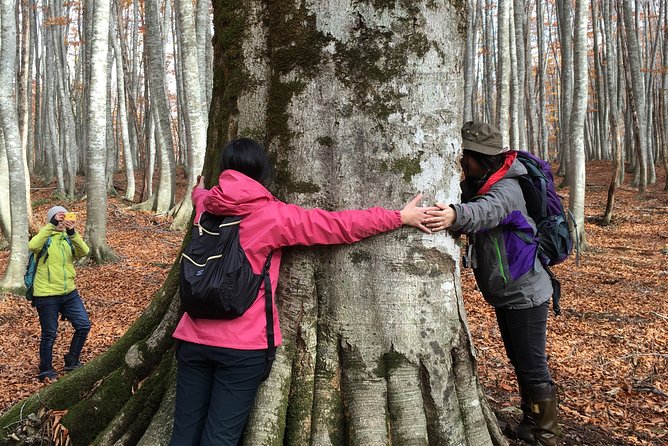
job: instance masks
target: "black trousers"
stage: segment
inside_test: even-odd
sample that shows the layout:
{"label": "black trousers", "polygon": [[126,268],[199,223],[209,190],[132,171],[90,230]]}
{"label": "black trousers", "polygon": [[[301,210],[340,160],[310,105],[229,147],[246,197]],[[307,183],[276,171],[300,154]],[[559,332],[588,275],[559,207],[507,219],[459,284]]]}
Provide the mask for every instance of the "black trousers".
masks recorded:
{"label": "black trousers", "polygon": [[512,309],[496,308],[496,317],[508,358],[513,366],[519,381],[528,385],[543,383],[552,381],[547,364],[546,349],[546,333],[549,308],[549,301],[539,306],[525,309]]}
{"label": "black trousers", "polygon": [[170,446],[236,446],[241,435],[259,387],[268,368],[266,350],[242,350],[214,347],[179,341],[176,353],[178,363],[177,368],[176,399],[173,431]]}

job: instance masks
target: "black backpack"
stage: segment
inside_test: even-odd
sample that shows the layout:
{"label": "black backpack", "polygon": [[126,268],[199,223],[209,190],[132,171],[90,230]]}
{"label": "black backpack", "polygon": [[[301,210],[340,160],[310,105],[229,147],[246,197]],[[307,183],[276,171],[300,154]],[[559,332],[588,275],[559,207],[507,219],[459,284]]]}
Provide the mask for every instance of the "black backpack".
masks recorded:
{"label": "black backpack", "polygon": [[264,280],[268,346],[271,353],[274,349],[272,293],[269,271],[271,260],[271,252],[268,256],[261,274],[254,274],[249,261],[239,241],[239,224],[242,218],[230,216],[217,216],[204,212],[193,226],[191,233],[191,240],[182,253],[180,261],[180,290],[181,308],[192,318],[215,319],[233,319],[243,315],[256,299],[261,285]]}

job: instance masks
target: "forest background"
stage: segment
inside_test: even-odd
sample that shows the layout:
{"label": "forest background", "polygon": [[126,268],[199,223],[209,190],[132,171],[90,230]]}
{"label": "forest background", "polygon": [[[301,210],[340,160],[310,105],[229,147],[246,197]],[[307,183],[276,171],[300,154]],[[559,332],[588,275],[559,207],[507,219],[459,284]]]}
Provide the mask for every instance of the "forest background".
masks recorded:
{"label": "forest background", "polygon": [[[668,9],[665,0],[609,1],[546,1],[517,0],[498,3],[473,0],[466,2],[466,44],[463,50],[464,97],[461,123],[472,118],[498,124],[509,147],[531,151],[553,162],[575,221],[583,261],[604,251],[638,252],[657,261],[639,270],[659,283],[645,289],[650,308],[634,308],[615,317],[604,307],[596,311],[574,308],[570,317],[588,320],[612,319],[623,333],[629,320],[638,325],[637,345],[610,335],[613,343],[622,343],[614,355],[598,366],[603,371],[622,361],[626,375],[601,391],[612,399],[627,394],[627,403],[639,397],[645,404],[640,408],[627,404],[617,407],[601,400],[586,408],[561,404],[567,415],[584,424],[596,420],[619,441],[660,444],[666,437],[666,309],[661,297],[665,295],[665,226],[668,117],[668,75],[665,62],[668,58]],[[177,248],[192,215],[187,193],[178,192],[178,179],[188,185],[203,170],[214,75],[212,6],[206,1],[112,1],[110,9],[88,7],[82,2],[2,1],[2,22],[0,76],[0,226],[3,248],[0,285],[6,292],[21,295],[28,237],[39,227],[45,204],[64,202],[79,210],[89,244],[96,273],[129,256],[109,241],[108,227],[118,230],[110,216],[148,221]],[[637,218],[638,211],[659,228],[644,247],[638,240],[621,239],[613,246],[592,242],[599,233],[598,225],[620,229],[623,222]],[[478,371],[491,395],[496,384],[510,381],[492,376],[483,346]],[[478,325],[474,316],[481,303],[469,310],[471,330],[494,330],[488,314]],[[618,287],[607,291],[603,285],[589,289],[591,295],[619,295]],[[570,273],[590,280],[586,264]],[[177,251],[170,256],[143,261],[169,264]],[[615,286],[627,273],[602,279]],[[554,331],[566,337],[573,328],[566,325]],[[33,382],[16,394],[23,396],[38,385]],[[599,388],[583,376],[581,381],[592,385],[582,396]],[[623,202],[615,202],[619,190],[629,193]],[[580,378],[577,367],[563,369],[562,381],[567,370]],[[587,207],[592,196],[596,197],[597,208]],[[582,359],[574,346],[568,355]],[[24,385],[31,373],[19,374]],[[594,166],[595,180],[586,167]]]}

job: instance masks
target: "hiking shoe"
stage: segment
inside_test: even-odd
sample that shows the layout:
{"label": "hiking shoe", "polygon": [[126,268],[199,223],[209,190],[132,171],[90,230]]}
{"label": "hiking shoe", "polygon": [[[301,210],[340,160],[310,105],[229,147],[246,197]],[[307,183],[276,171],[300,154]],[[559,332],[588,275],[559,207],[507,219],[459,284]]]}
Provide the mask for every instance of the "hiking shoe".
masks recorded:
{"label": "hiking shoe", "polygon": [[38,376],[38,378],[40,382],[50,383],[56,381],[58,378],[58,374],[53,370],[47,370],[49,371],[41,372]]}
{"label": "hiking shoe", "polygon": [[65,372],[69,372],[81,367],[82,367],[82,363],[77,359],[79,358],[69,353],[65,355],[64,356],[64,370]]}
{"label": "hiking shoe", "polygon": [[69,372],[79,368],[83,366],[83,364],[78,361],[75,362],[67,364],[64,366],[64,370],[65,372]]}

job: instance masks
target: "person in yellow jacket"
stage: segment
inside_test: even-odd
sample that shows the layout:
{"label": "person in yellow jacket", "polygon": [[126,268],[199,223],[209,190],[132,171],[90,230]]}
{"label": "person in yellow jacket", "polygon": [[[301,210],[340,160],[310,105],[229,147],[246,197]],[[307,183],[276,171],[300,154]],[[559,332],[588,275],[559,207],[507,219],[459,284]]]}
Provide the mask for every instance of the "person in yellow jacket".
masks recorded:
{"label": "person in yellow jacket", "polygon": [[38,261],[34,282],[33,303],[38,312],[41,329],[40,347],[39,352],[40,360],[38,377],[40,381],[49,382],[56,380],[58,376],[52,365],[53,349],[57,335],[59,314],[70,321],[75,331],[71,341],[69,350],[64,359],[64,371],[68,372],[81,366],[79,359],[91,326],[88,315],[74,283],[75,274],[74,260],[86,256],[90,251],[80,234],[75,231],[75,220],[64,219],[67,211],[63,206],[54,206],[47,211],[47,224],[29,241],[28,248],[37,256],[47,242],[48,248]]}

